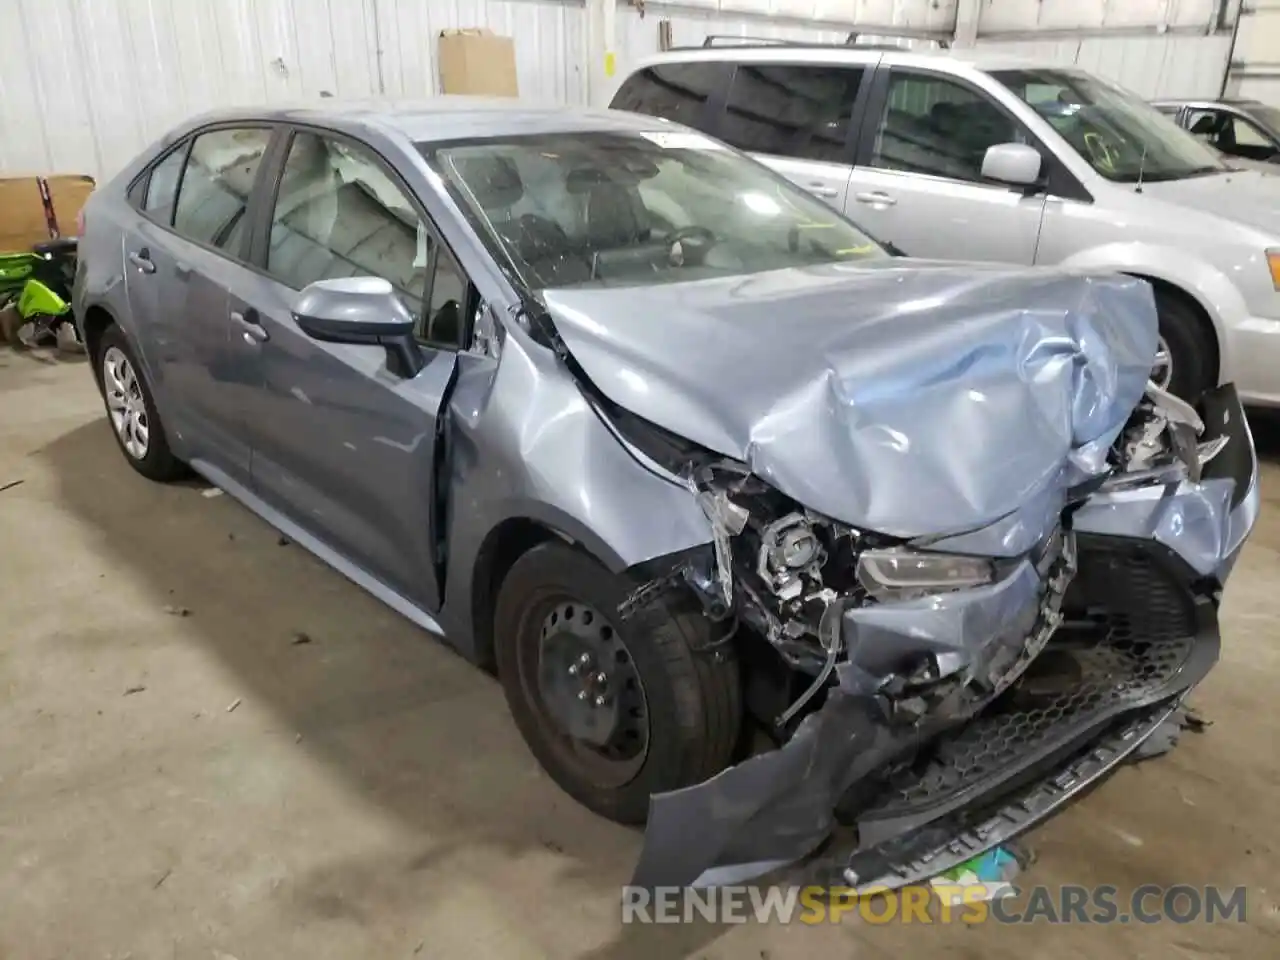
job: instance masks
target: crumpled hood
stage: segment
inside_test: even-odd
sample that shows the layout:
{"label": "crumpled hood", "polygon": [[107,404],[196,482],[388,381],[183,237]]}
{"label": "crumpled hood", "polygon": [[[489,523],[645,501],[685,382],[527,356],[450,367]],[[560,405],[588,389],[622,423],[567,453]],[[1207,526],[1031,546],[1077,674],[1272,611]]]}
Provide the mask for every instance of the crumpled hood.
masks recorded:
{"label": "crumpled hood", "polygon": [[656,425],[750,466],[754,473],[810,509],[857,527],[903,537],[959,532],[990,524],[1035,497],[1070,486],[1103,469],[1105,454],[1143,393],[1157,345],[1157,320],[1149,284],[1123,276],[1089,276],[1052,270],[885,260],[638,288],[553,290],[543,295],[561,337],[592,381],[613,402]]}
{"label": "crumpled hood", "polygon": [[[1214,215],[1270,233],[1280,232],[1280,176],[1276,175],[1280,168],[1272,166],[1272,170],[1242,169],[1222,174],[1143,184],[1144,195],[1183,207]],[[1237,165],[1239,158],[1225,158],[1231,165]]]}

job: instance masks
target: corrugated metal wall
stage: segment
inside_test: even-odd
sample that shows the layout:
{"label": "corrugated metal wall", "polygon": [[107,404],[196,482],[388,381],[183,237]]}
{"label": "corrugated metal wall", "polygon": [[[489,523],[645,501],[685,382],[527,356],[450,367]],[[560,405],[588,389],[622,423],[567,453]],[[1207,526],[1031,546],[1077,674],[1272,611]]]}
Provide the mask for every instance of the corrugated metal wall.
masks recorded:
{"label": "corrugated metal wall", "polygon": [[[304,99],[328,91],[338,97],[431,95],[438,89],[434,41],[442,28],[484,25],[515,38],[520,88],[526,97],[568,103],[586,103],[594,55],[589,49],[587,0],[0,0],[0,172],[60,171],[109,175],[168,127],[185,117],[216,106]],[[1185,31],[1210,27],[1219,0],[984,0],[979,10],[979,44],[998,43],[1011,50],[1094,69],[1148,96],[1217,95],[1229,54],[1230,38],[1224,34],[1194,36]],[[615,85],[633,62],[658,50],[658,21],[669,18],[676,44],[698,44],[709,32],[840,43],[853,23],[947,32],[956,22],[958,0],[647,0],[644,16],[628,0],[617,0]],[[1167,34],[1013,41],[1024,30],[1146,26],[1167,25]],[[608,85],[592,92],[596,102],[607,102]]]}
{"label": "corrugated metal wall", "polygon": [[323,90],[341,97],[433,95],[438,87],[434,40],[443,28],[484,25],[516,39],[519,85],[524,96],[558,102],[586,101],[586,15],[582,0],[0,0],[0,172],[59,171],[109,175],[179,119],[224,105],[284,102],[319,96]]}

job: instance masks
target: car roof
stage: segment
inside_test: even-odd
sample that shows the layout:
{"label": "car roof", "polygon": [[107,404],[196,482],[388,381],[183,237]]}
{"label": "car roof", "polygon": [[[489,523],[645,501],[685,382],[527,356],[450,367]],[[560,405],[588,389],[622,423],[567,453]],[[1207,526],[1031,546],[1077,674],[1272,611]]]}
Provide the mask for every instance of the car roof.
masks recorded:
{"label": "car roof", "polygon": [[861,64],[877,62],[907,66],[924,66],[961,71],[986,72],[1005,69],[1048,69],[1073,71],[1077,68],[1046,60],[1041,60],[978,49],[914,49],[893,45],[869,44],[745,44],[679,48],[646,59],[640,66],[648,66],[665,62],[687,62],[696,60],[759,63],[784,63]]}
{"label": "car roof", "polygon": [[373,99],[365,100],[342,100],[327,98],[262,108],[224,109],[202,115],[197,124],[257,121],[308,124],[330,127],[398,133],[417,143],[439,142],[558,132],[653,130],[667,121],[622,111],[548,104],[544,105],[514,99],[467,96],[445,96],[422,100]]}

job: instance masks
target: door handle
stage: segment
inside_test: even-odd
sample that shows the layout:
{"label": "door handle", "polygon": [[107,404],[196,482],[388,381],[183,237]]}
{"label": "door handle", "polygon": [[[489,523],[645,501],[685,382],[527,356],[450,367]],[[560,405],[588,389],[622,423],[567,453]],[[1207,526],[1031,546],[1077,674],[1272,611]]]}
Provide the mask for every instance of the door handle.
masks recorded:
{"label": "door handle", "polygon": [[807,188],[813,194],[820,197],[832,199],[838,196],[838,190],[834,188],[821,183],[810,183]]}
{"label": "door handle", "polygon": [[879,191],[863,192],[855,194],[855,200],[860,203],[884,206],[892,206],[896,204],[896,199],[886,193]]}
{"label": "door handle", "polygon": [[128,255],[129,262],[141,272],[145,274],[154,274],[156,271],[156,266],[150,258],[149,252],[145,247],[142,250]]}
{"label": "door handle", "polygon": [[269,334],[259,321],[258,311],[251,309],[244,312],[234,311],[230,314],[231,321],[241,328],[243,338],[246,343],[255,344],[264,342],[269,339]]}

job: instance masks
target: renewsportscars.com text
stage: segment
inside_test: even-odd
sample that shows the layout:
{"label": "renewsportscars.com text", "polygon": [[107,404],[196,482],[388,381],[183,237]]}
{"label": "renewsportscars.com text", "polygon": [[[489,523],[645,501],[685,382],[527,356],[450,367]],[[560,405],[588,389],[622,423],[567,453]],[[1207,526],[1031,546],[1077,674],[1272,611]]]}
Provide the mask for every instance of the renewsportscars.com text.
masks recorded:
{"label": "renewsportscars.com text", "polygon": [[686,923],[698,920],[720,923],[838,923],[848,917],[874,924],[904,923],[937,924],[1125,924],[1246,922],[1246,888],[1240,887],[1142,885],[1126,893],[1111,885],[1088,887],[1075,885],[1018,887],[1005,885],[960,884],[909,887],[899,891],[871,891],[860,895],[851,888],[729,886],[703,889],[623,887],[622,916],[623,924]]}

